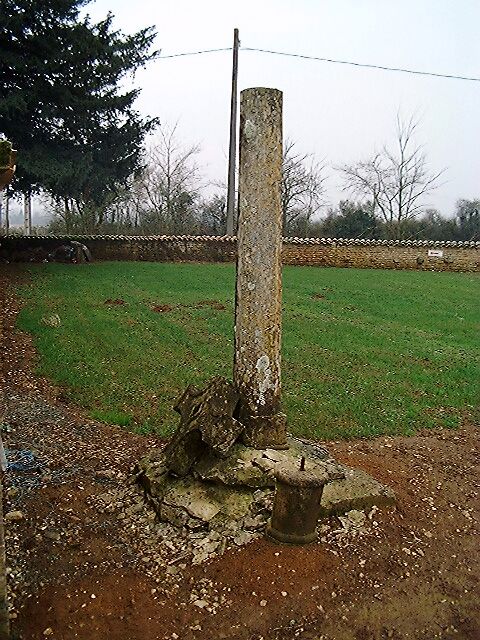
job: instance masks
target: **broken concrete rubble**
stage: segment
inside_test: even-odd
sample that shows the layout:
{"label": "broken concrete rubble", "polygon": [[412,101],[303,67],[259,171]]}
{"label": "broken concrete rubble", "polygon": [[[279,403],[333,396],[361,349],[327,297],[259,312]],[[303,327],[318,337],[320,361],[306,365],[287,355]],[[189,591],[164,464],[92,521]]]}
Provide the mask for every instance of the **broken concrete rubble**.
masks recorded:
{"label": "broken concrete rubble", "polygon": [[239,393],[233,385],[221,377],[215,377],[209,381],[203,389],[190,385],[181,396],[174,407],[181,417],[180,424],[168,446],[165,452],[165,459],[169,470],[179,476],[187,475],[194,463],[205,453],[211,452],[220,456],[225,456],[244,428],[232,415],[239,399]]}
{"label": "broken concrete rubble", "polygon": [[375,506],[392,505],[395,501],[395,495],[391,489],[377,481],[364,471],[359,469],[344,467],[345,475],[344,479],[338,479],[325,486],[322,498],[322,507],[321,514],[324,518],[330,515],[336,515],[343,514],[352,510],[368,510]]}
{"label": "broken concrete rubble", "polygon": [[171,443],[165,450],[154,450],[137,464],[137,478],[145,490],[147,498],[161,520],[170,522],[178,527],[192,531],[203,530],[226,532],[253,531],[263,531],[271,515],[275,484],[275,470],[280,469],[297,468],[302,457],[306,457],[310,467],[328,476],[330,483],[325,486],[321,503],[321,516],[326,518],[334,514],[342,514],[353,509],[364,509],[376,504],[391,504],[395,501],[393,493],[362,471],[348,468],[334,461],[325,449],[312,442],[296,438],[288,438],[288,450],[253,449],[236,441],[231,447],[227,458],[214,453],[215,449],[205,444],[204,455],[192,463],[189,474],[181,477],[171,471],[167,456],[173,451]]}

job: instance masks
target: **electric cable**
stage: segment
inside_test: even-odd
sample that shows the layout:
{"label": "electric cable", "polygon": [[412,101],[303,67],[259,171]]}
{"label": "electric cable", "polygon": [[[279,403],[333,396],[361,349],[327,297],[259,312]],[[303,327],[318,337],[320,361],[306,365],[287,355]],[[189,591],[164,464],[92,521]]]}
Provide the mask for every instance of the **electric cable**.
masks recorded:
{"label": "electric cable", "polygon": [[[240,47],[241,51],[261,53],[280,56],[345,65],[362,68],[404,73],[423,76],[447,79],[451,79],[475,82],[480,82],[480,77],[469,76],[419,70],[368,63],[363,63],[302,54],[277,51],[250,47]],[[192,56],[211,53],[232,51],[232,47],[227,47],[187,52],[183,52],[164,55],[160,52],[152,57],[151,60],[160,59],[165,59]]]}

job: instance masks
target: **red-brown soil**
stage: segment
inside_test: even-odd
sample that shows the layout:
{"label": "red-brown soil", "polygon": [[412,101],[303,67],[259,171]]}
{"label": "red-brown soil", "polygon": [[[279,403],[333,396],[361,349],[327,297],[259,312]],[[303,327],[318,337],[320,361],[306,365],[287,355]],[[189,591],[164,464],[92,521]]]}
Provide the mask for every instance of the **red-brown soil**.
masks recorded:
{"label": "red-brown soil", "polygon": [[[133,463],[154,444],[154,438],[146,438],[88,420],[80,410],[62,403],[59,391],[32,373],[35,354],[29,337],[13,329],[18,305],[7,282],[18,276],[12,268],[0,274],[0,314],[4,329],[0,336],[0,385],[7,403],[5,421],[11,430],[3,436],[8,449],[32,449],[47,467],[36,486],[11,494],[12,479],[6,476],[6,510],[21,510],[25,517],[18,522],[6,522],[9,578],[13,596],[12,625],[15,639],[95,640],[214,639],[262,640],[358,640],[458,638],[473,640],[480,638],[479,609],[478,487],[479,453],[477,425],[466,424],[456,431],[436,430],[409,437],[325,443],[330,452],[343,462],[360,467],[395,490],[399,502],[396,509],[372,511],[364,529],[354,533],[343,530],[338,520],[325,524],[323,541],[304,547],[280,546],[262,538],[197,566],[172,560],[154,564],[147,529],[119,506],[98,510],[97,497],[107,489],[124,486]],[[190,600],[192,591],[208,603],[218,603],[213,607],[199,607]]]}
{"label": "red-brown soil", "polygon": [[[225,305],[215,300],[202,300],[193,305],[187,305],[183,304],[177,305],[177,309],[183,307],[189,308],[193,307],[198,309],[209,308],[218,311],[226,310]],[[152,311],[159,313],[170,312],[174,310],[174,306],[167,304],[158,304],[151,307]]]}
{"label": "red-brown soil", "polygon": [[223,304],[216,300],[200,300],[196,305],[197,309],[198,308],[210,307],[211,309],[220,311],[222,310],[226,310],[226,308]]}
{"label": "red-brown soil", "polygon": [[128,304],[122,299],[108,299],[106,300],[105,300],[104,304],[109,305],[115,306],[119,305],[122,306]]}

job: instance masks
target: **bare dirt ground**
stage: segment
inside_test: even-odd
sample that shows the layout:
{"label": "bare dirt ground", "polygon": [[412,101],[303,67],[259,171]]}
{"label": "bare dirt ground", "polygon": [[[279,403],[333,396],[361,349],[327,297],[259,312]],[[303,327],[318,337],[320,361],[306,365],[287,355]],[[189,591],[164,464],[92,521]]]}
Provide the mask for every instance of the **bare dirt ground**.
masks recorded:
{"label": "bare dirt ground", "polygon": [[14,460],[19,451],[30,451],[37,466],[26,471],[9,471],[5,479],[5,497],[7,560],[12,603],[11,617],[14,638],[72,640],[236,639],[241,640],[356,640],[457,638],[480,639],[479,603],[478,492],[479,462],[478,425],[466,424],[457,431],[434,430],[416,436],[324,443],[339,460],[362,468],[393,488],[399,501],[396,509],[371,511],[361,528],[346,528],[336,519],[324,524],[321,542],[304,547],[279,546],[260,538],[243,547],[228,548],[212,560],[196,565],[186,558],[160,553],[155,521],[129,477],[133,464],[156,441],[88,420],[81,411],[62,402],[61,391],[33,375],[35,354],[29,337],[13,329],[18,306],[8,282],[19,276],[12,267],[0,272],[0,382],[5,413],[3,439]]}

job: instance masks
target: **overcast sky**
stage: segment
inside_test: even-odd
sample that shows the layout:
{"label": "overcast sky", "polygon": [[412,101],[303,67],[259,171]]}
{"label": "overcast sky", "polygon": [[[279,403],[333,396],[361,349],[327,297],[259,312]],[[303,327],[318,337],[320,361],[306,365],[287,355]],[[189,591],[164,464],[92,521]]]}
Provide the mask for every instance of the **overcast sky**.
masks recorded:
{"label": "overcast sky", "polygon": [[[156,47],[165,54],[231,46],[234,26],[239,28],[242,46],[452,74],[480,77],[480,0],[244,0],[234,3],[227,0],[178,0],[160,3],[153,0],[96,0],[85,7],[93,20],[100,20],[110,11],[115,15],[114,26],[126,33],[154,24],[158,32]],[[394,143],[396,112],[421,119],[416,141],[424,145],[432,171],[446,168],[444,183],[426,202],[446,215],[452,215],[456,199],[480,197],[480,83],[418,76],[240,51],[239,89],[266,85],[284,91],[284,135],[296,141],[300,152],[311,152],[333,166],[365,158],[385,143]],[[180,58],[155,60],[137,74],[133,83],[143,90],[138,101],[138,110],[171,125],[178,121],[178,131],[185,144],[200,143],[205,179],[222,180],[226,179],[230,104],[231,51]],[[333,169],[328,169],[328,199],[331,205],[346,196]]]}

